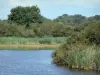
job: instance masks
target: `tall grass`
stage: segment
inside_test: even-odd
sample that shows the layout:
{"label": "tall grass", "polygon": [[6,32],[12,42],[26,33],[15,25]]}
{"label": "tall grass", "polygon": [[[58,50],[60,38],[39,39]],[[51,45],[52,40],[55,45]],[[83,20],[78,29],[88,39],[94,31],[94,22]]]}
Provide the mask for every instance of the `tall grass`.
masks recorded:
{"label": "tall grass", "polygon": [[59,64],[64,66],[67,67],[74,69],[78,69],[89,70],[96,70],[100,71],[100,48],[98,46],[92,45],[93,46],[85,45],[76,46],[72,45],[70,50],[64,50],[64,48],[62,52],[62,50],[58,50],[53,54],[54,56],[54,63],[58,64],[59,66]]}
{"label": "tall grass", "polygon": [[[41,44],[40,40],[41,41],[43,41],[42,45],[43,44],[56,44],[63,43],[65,41],[65,37],[45,37],[41,38],[37,37],[33,38],[29,38],[15,37],[0,37],[0,44]],[[46,43],[49,41],[51,43]]]}

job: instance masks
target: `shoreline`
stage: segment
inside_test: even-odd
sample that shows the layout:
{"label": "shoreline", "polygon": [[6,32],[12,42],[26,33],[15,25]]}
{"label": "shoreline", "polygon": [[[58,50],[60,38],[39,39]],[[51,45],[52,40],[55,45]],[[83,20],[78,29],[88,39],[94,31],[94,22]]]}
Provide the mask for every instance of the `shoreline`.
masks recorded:
{"label": "shoreline", "polygon": [[53,61],[53,63],[57,65],[58,66],[64,67],[64,68],[76,71],[88,71],[88,72],[92,71],[96,72],[100,72],[100,69],[94,69],[90,67],[84,67],[74,66],[70,67],[63,65],[65,64],[60,64]]}
{"label": "shoreline", "polygon": [[36,50],[41,49],[39,50],[46,49],[55,49],[59,47],[59,44],[9,44],[11,45],[7,44],[0,44],[0,50],[5,50],[5,49],[10,50],[14,49],[12,50]]}

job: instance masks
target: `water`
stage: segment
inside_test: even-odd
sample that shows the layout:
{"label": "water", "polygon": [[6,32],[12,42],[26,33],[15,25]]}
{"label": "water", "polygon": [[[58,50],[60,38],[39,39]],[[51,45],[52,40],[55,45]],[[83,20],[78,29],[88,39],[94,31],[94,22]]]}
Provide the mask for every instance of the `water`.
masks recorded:
{"label": "water", "polygon": [[90,72],[76,71],[72,71],[68,69],[62,68],[64,67],[59,67],[54,64],[52,64],[52,59],[51,55],[53,51],[51,50],[41,50],[25,51],[21,51],[17,50],[19,51],[15,50],[17,51],[9,50],[1,50],[0,53],[0,75],[100,75],[100,73],[94,72]]}

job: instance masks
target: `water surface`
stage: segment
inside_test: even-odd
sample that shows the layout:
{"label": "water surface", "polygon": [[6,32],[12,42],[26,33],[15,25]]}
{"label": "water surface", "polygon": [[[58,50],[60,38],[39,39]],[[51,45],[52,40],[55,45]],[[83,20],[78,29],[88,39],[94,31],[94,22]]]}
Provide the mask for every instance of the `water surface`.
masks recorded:
{"label": "water surface", "polygon": [[96,72],[89,72],[77,71],[73,71],[68,69],[62,68],[64,67],[59,67],[54,64],[52,64],[52,57],[51,57],[53,50],[35,50],[31,51],[33,50],[29,51],[31,50],[27,51],[25,51],[21,50],[23,51],[15,50],[17,51],[13,50],[0,50],[0,75],[100,75],[100,73]]}

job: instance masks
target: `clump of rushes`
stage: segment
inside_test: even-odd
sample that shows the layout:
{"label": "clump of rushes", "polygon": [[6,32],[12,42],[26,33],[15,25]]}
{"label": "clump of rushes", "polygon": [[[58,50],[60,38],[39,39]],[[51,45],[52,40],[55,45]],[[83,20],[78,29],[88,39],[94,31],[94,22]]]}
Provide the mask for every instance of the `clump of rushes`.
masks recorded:
{"label": "clump of rushes", "polygon": [[67,49],[62,51],[62,49],[56,50],[55,54],[54,52],[53,54],[53,58],[55,59],[52,61],[58,65],[61,65],[69,68],[83,70],[95,70],[100,71],[100,48],[98,47],[97,49],[97,46],[92,46],[82,45],[74,46],[74,45],[69,47],[71,48],[67,50]]}

